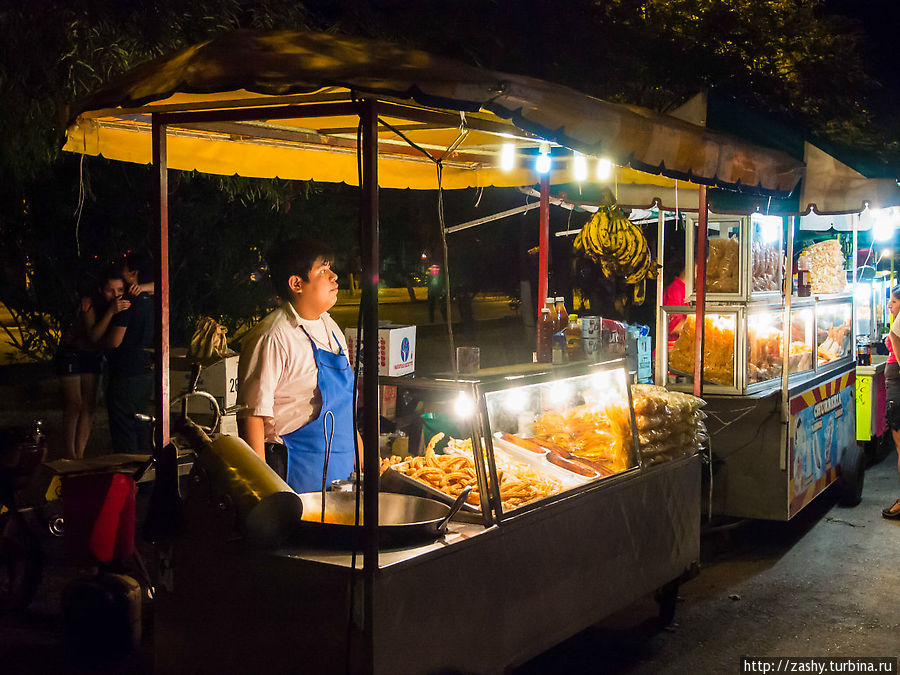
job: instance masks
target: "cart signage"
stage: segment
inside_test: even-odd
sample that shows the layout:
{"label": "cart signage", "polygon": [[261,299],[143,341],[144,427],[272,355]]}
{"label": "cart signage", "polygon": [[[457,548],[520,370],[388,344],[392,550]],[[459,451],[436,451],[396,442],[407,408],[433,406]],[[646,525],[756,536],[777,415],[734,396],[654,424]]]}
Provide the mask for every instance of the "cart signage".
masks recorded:
{"label": "cart signage", "polygon": [[843,452],[851,443],[855,443],[856,429],[855,400],[855,371],[850,371],[797,396],[790,400],[789,487],[789,516],[792,517],[838,477],[840,461]]}

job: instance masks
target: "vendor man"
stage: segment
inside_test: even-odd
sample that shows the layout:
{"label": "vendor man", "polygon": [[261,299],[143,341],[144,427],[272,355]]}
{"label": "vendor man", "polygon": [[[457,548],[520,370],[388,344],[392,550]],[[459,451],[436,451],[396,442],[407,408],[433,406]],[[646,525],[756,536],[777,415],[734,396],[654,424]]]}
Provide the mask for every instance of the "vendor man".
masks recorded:
{"label": "vendor man", "polygon": [[261,321],[242,342],[238,373],[238,403],[245,407],[240,414],[240,436],[285,479],[297,493],[319,491],[330,486],[332,480],[348,478],[354,467],[353,390],[353,373],[347,357],[347,346],[341,331],[327,311],[336,303],[338,289],[337,276],[331,269],[332,252],[325,244],[306,238],[295,238],[278,245],[269,257],[270,276],[282,301],[280,306]]}

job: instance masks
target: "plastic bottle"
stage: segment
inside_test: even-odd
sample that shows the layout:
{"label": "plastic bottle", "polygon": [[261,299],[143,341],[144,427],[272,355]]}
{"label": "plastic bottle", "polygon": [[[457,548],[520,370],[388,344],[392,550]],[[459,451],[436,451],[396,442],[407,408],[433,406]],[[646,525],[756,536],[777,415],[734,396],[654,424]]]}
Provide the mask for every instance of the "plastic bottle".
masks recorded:
{"label": "plastic bottle", "polygon": [[545,302],[545,306],[548,310],[551,322],[552,328],[551,334],[556,332],[559,330],[558,323],[558,316],[555,304],[555,297],[547,297]]}
{"label": "plastic bottle", "polygon": [[557,313],[557,332],[566,330],[568,326],[568,313],[564,304],[564,297],[555,297],[555,306]]}
{"label": "plastic bottle", "polygon": [[811,293],[810,271],[809,258],[805,253],[799,256],[797,265],[798,271],[797,293],[798,297],[809,297]]}
{"label": "plastic bottle", "polygon": [[563,364],[566,360],[566,352],[567,350],[565,328],[553,334],[552,341],[552,364]]}
{"label": "plastic bottle", "polygon": [[543,307],[541,313],[537,327],[537,361],[543,363],[550,363],[552,360],[552,347],[553,325],[549,308]]}
{"label": "plastic bottle", "polygon": [[584,356],[582,349],[581,338],[581,326],[577,315],[573,314],[568,314],[568,324],[566,330],[566,348],[568,361],[572,361],[581,360]]}

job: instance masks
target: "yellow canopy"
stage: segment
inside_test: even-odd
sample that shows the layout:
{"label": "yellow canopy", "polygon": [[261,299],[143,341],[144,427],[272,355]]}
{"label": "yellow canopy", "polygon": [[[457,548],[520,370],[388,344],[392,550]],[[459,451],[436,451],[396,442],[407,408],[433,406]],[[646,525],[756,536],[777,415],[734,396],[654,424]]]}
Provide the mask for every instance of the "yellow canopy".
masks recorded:
{"label": "yellow canopy", "polygon": [[[443,188],[532,185],[540,180],[533,164],[543,144],[549,143],[552,160],[551,184],[571,183],[575,178],[575,150],[587,156],[588,181],[596,182],[596,160],[606,157],[617,165],[608,181],[620,191],[620,203],[646,206],[658,198],[673,206],[676,178],[685,198],[700,183],[767,194],[790,193],[802,175],[802,164],[780,152],[752,146],[737,139],[643,109],[610,103],[541,80],[479,69],[386,43],[317,33],[280,31],[261,34],[237,31],[139,66],[75,105],[67,119],[65,150],[143,164],[151,163],[151,113],[179,114],[177,121],[167,120],[167,167],[226,175],[357,183],[357,118],[350,106],[362,96],[379,100],[379,186],[390,188],[434,189],[438,186],[435,160],[441,160]],[[264,106],[274,112],[269,120],[226,120],[229,112]],[[511,142],[515,147],[514,169],[499,169],[500,148]],[[333,114],[304,116],[304,106],[332,106]],[[215,118],[189,119],[184,113],[222,113]]]}

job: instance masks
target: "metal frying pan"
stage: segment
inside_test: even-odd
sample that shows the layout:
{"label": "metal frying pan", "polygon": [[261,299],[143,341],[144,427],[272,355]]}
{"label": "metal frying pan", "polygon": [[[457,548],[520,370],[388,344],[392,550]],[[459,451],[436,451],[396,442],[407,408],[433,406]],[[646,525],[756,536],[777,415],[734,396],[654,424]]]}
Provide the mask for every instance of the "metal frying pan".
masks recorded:
{"label": "metal frying pan", "polygon": [[[385,547],[398,547],[430,542],[444,534],[448,522],[464,503],[471,489],[463,491],[451,507],[432,499],[396,493],[379,493],[379,545]],[[318,492],[299,494],[303,507],[303,516],[297,527],[298,540],[341,548],[359,547],[362,542],[362,528],[355,528],[356,492],[325,492],[324,523],[322,516],[322,493]],[[360,499],[361,525],[364,518],[362,514],[362,499]]]}

